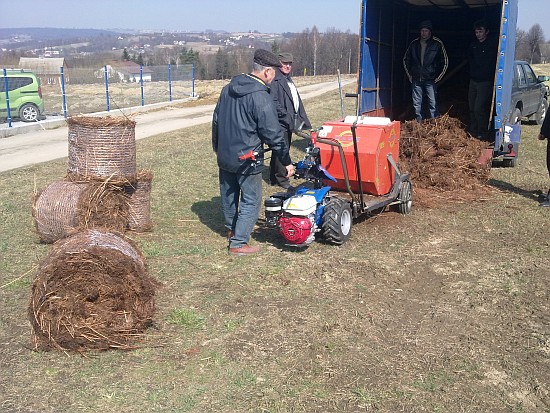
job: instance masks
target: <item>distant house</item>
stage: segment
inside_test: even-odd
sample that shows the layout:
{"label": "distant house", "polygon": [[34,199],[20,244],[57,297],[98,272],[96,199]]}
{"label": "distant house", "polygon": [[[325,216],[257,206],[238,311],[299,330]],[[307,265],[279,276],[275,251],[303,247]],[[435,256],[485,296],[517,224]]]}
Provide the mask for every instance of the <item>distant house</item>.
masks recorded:
{"label": "distant house", "polygon": [[55,85],[61,83],[61,73],[60,68],[63,67],[66,84],[69,82],[67,71],[67,65],[64,58],[53,58],[45,57],[33,58],[21,57],[19,63],[19,68],[29,70],[35,73],[39,77],[41,85]]}
{"label": "distant house", "polygon": [[[140,65],[134,62],[130,61],[111,61],[107,66],[107,72],[110,79],[114,76],[118,76],[119,80],[123,82],[140,82]],[[144,65],[142,68],[142,76],[144,82],[148,82],[152,81],[152,71]]]}

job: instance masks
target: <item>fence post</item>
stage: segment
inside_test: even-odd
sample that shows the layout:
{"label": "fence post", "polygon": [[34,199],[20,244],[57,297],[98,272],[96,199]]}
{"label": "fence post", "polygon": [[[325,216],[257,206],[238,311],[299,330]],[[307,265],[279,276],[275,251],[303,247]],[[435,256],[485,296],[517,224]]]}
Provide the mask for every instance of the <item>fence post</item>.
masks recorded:
{"label": "fence post", "polygon": [[169,92],[169,101],[172,102],[172,91],[171,74],[171,64],[168,64],[168,74]]}
{"label": "fence post", "polygon": [[110,112],[110,102],[108,84],[108,74],[107,65],[104,66],[104,67],[105,89],[106,87],[106,97],[107,111]]}
{"label": "fence post", "polygon": [[62,65],[60,68],[61,80],[62,100],[62,106],[64,117],[65,118],[67,118],[67,108],[66,99],[65,84],[64,69]]}
{"label": "fence post", "polygon": [[194,62],[192,65],[192,80],[191,78],[192,84],[192,92],[191,97],[195,97],[195,71]]}
{"label": "fence post", "polygon": [[8,81],[7,72],[6,68],[3,68],[4,80],[5,91],[6,99],[6,105],[7,113],[8,127],[12,128],[12,121],[10,107],[9,96]]}
{"label": "fence post", "polygon": [[144,93],[143,76],[143,67],[140,63],[140,78],[141,96],[141,106],[144,106]]}

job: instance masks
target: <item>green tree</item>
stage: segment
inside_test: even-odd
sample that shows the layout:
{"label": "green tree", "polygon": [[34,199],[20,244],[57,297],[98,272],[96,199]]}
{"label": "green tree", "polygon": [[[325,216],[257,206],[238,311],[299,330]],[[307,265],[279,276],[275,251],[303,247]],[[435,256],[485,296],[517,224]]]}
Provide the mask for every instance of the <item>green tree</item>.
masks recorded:
{"label": "green tree", "polygon": [[122,60],[125,61],[129,61],[131,59],[129,54],[126,48],[124,48],[122,56]]}

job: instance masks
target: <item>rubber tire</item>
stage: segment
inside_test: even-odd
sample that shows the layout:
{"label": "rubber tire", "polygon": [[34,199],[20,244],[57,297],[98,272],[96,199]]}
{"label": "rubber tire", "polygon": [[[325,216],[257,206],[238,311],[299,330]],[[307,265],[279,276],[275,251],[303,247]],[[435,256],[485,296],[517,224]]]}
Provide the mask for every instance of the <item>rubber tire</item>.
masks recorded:
{"label": "rubber tire", "polygon": [[412,208],[413,198],[413,190],[412,183],[408,180],[401,183],[399,195],[399,200],[401,201],[398,205],[398,209],[401,214],[406,215],[410,213]]}
{"label": "rubber tire", "polygon": [[521,120],[522,116],[521,111],[520,109],[516,107],[512,113],[510,120],[511,119],[510,123],[514,125],[519,124],[521,124]]}
{"label": "rubber tire", "polygon": [[33,104],[29,103],[23,105],[20,109],[19,114],[20,119],[25,122],[37,122],[38,120],[39,115],[39,111],[37,107]]}
{"label": "rubber tire", "polygon": [[517,163],[517,158],[511,158],[509,159],[503,159],[502,164],[503,167],[516,167]]}
{"label": "rubber tire", "polygon": [[330,199],[324,209],[322,229],[323,237],[329,242],[338,245],[342,245],[351,237],[353,216],[351,207],[348,201],[335,197]]}
{"label": "rubber tire", "polygon": [[540,125],[543,123],[544,119],[547,114],[549,104],[548,103],[547,99],[543,99],[542,102],[541,106],[537,112],[534,117],[535,124]]}

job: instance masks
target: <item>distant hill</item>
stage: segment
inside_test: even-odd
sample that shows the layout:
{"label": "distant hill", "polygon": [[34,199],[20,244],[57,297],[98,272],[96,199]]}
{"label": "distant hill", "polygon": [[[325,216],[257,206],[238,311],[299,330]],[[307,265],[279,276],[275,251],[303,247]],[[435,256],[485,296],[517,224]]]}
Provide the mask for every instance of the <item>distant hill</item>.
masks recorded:
{"label": "distant hill", "polygon": [[29,28],[0,28],[0,39],[3,40],[13,39],[15,37],[20,37],[29,38],[37,40],[47,40],[68,39],[86,37],[94,37],[102,35],[114,35],[120,32],[116,31],[95,29],[77,29],[55,28],[43,28],[31,27]]}

